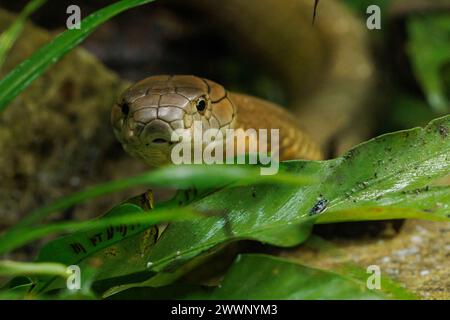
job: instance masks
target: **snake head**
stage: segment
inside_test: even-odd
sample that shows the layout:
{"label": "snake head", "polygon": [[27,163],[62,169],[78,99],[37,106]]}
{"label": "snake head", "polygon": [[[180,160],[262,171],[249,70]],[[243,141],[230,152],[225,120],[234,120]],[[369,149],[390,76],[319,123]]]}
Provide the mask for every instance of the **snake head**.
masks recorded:
{"label": "snake head", "polygon": [[233,125],[233,121],[235,117],[235,106],[228,97],[225,89],[220,85],[212,81],[195,76],[179,75],[173,76],[163,75],[149,77],[138,82],[130,87],[121,94],[111,113],[111,120],[115,134],[127,152],[134,156],[141,158],[148,164],[152,166],[159,166],[171,162],[171,151],[175,144],[181,142],[172,140],[173,132],[178,129],[193,130],[194,121],[201,121],[203,130],[212,128],[222,130],[229,128]]}

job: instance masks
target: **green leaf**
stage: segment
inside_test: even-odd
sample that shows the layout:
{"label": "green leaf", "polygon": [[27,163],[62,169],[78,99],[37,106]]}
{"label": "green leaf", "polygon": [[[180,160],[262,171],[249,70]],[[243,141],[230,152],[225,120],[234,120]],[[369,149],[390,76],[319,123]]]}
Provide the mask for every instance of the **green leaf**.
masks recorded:
{"label": "green leaf", "polygon": [[[88,231],[77,232],[47,243],[40,251],[36,261],[47,261],[58,262],[70,265],[76,265],[83,271],[89,268],[94,268],[90,281],[119,276],[132,273],[136,268],[145,269],[146,263],[145,258],[149,250],[156,240],[158,233],[157,227],[149,227],[148,225],[134,224],[109,225],[106,227],[94,229],[96,220]],[[99,221],[109,220],[113,217],[126,217],[134,213],[139,212],[141,216],[150,216],[153,212],[145,212],[143,208],[131,203],[123,203],[108,211]],[[33,291],[37,292],[62,287],[63,283],[58,278],[40,277],[37,288]]]}
{"label": "green leaf", "polygon": [[[101,218],[97,222],[102,221],[103,226],[99,228],[94,221],[88,221],[91,225],[88,231],[79,231],[52,241],[45,245],[40,251],[37,261],[54,261],[63,262],[67,264],[73,264],[95,252],[100,250],[123,239],[128,235],[133,235],[141,232],[149,227],[146,225],[143,226],[127,224],[120,225],[116,224],[110,224],[111,219],[106,219],[113,217],[121,217],[137,213],[141,216],[150,216],[152,212],[144,213],[144,209],[132,204],[127,203],[116,206],[109,211]],[[103,221],[108,221],[106,225],[103,224]]]}
{"label": "green leaf", "polygon": [[226,275],[220,286],[215,289],[209,298],[214,299],[379,299],[385,296],[380,292],[368,290],[364,285],[354,280],[337,274],[307,267],[274,257],[262,255],[243,255],[238,257]]}
{"label": "green leaf", "polygon": [[[401,284],[396,282],[382,274],[380,281],[381,291],[389,296],[390,299],[415,300],[419,300],[418,296],[404,288]],[[361,267],[355,265],[349,264],[344,264],[343,266],[338,268],[338,270],[334,270],[338,273],[347,277],[352,277],[355,281],[359,281],[362,283],[366,283],[369,276],[374,273],[369,273]]]}
{"label": "green leaf", "polygon": [[397,93],[393,98],[391,103],[392,107],[390,113],[387,117],[388,126],[398,128],[408,128],[425,125],[430,121],[435,118],[435,114],[428,104],[424,99],[402,92],[402,89],[398,88]]}
{"label": "green leaf", "polygon": [[450,62],[450,16],[446,13],[441,14],[411,17],[407,23],[408,32],[410,37],[408,47],[408,49],[415,75],[425,92],[429,104],[437,114],[443,114],[448,113],[450,109],[450,104],[449,97],[446,96],[446,89],[445,84],[448,80],[442,78],[442,71]]}
{"label": "green leaf", "polygon": [[26,283],[24,284],[18,285],[9,289],[3,290],[0,291],[0,300],[16,300],[25,299],[27,296],[32,286],[32,285],[31,281],[30,283]]}
{"label": "green leaf", "polygon": [[324,215],[318,218],[318,223],[332,223],[346,221],[362,221],[392,219],[419,219],[441,221],[446,221],[450,216],[450,187],[425,187],[425,188],[392,193],[372,199],[363,200],[356,202],[346,202],[336,206]]}
{"label": "green leaf", "polygon": [[160,288],[141,287],[126,290],[110,297],[110,299],[162,299],[166,298],[187,299],[204,299],[265,300],[270,299],[277,300],[282,299],[286,300],[303,299],[382,299],[388,297],[378,290],[368,290],[363,283],[354,279],[334,273],[304,266],[285,260],[265,255],[253,254],[239,255],[219,286],[206,290],[199,287],[177,285]]}
{"label": "green leaf", "polygon": [[[373,270],[368,272],[367,269],[368,266],[362,267],[351,261],[342,260],[341,258],[345,257],[345,245],[342,249],[333,243],[314,234],[301,246],[318,252],[325,253],[325,256],[332,257],[337,257],[336,261],[340,261],[338,265],[331,266],[327,267],[334,272],[354,279],[361,282],[362,284],[367,283],[368,277],[374,274]],[[398,283],[382,274],[380,281],[381,289],[383,293],[388,294],[391,298],[400,299],[418,299],[418,297],[413,293],[404,288],[403,284]],[[299,263],[304,263],[303,262],[296,257],[296,262]]]}
{"label": "green leaf", "polygon": [[29,58],[23,62],[8,74],[5,78],[0,81],[0,112],[21,92],[35,79],[45,71],[49,67],[57,62],[63,56],[80,43],[98,27],[102,24],[123,11],[148,3],[155,1],[153,0],[121,0],[97,11],[93,13],[81,21],[81,29],[66,30],[49,43],[38,50]]}
{"label": "green leaf", "polygon": [[3,65],[6,58],[11,48],[22,32],[28,17],[46,2],[46,0],[30,0],[18,16],[12,25],[0,35],[0,70]]}
{"label": "green leaf", "polygon": [[[324,162],[288,161],[283,164],[284,170],[299,175],[314,172],[322,178],[319,183],[302,187],[296,187],[285,185],[261,185],[249,187],[238,187],[222,189],[193,203],[192,208],[200,211],[211,210],[225,213],[220,217],[212,217],[171,224],[164,232],[150,254],[149,263],[156,272],[172,270],[192,258],[223,243],[241,239],[251,239],[279,246],[293,246],[299,244],[306,239],[315,220],[326,222],[328,213],[330,217],[329,221],[344,221],[407,218],[411,216],[428,219],[443,219],[448,210],[448,189],[431,189],[420,196],[413,195],[416,189],[425,187],[435,179],[447,175],[450,170],[450,115],[433,121],[425,128],[418,128],[380,136],[355,148],[340,158]],[[410,213],[419,210],[421,206],[432,211],[419,215]],[[326,200],[323,212],[316,211],[317,205]],[[373,209],[374,203],[385,208],[382,213]],[[350,213],[345,213],[344,208],[353,208]],[[393,208],[403,208],[411,210],[395,211]],[[438,202],[444,204],[441,210]]]}

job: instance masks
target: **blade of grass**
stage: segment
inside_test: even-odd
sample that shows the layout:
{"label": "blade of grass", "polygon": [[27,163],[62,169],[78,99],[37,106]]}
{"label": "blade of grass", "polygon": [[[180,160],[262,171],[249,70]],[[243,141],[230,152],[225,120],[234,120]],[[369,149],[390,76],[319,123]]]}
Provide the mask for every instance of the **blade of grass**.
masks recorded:
{"label": "blade of grass", "polygon": [[128,178],[109,182],[91,187],[84,190],[59,199],[47,206],[38,209],[32,212],[12,228],[15,229],[34,223],[54,212],[62,210],[90,199],[129,188],[133,186],[142,185],[148,185],[164,187],[185,188],[195,187],[204,188],[220,187],[237,181],[241,184],[260,183],[267,182],[296,185],[305,185],[313,182],[313,178],[309,176],[284,173],[268,176],[260,176],[258,168],[226,165],[201,166],[203,165],[188,165],[186,166],[170,166]]}
{"label": "blade of grass", "polygon": [[40,226],[23,228],[19,230],[15,230],[4,235],[0,242],[0,254],[3,254],[40,238],[53,234],[91,230],[93,229],[117,225],[131,225],[142,224],[138,231],[147,229],[149,225],[153,225],[164,222],[185,220],[197,217],[199,217],[199,213],[187,208],[168,208],[164,209],[157,209],[146,212],[141,212],[132,213],[121,216],[84,221],[78,221],[58,222]]}
{"label": "blade of grass", "polygon": [[11,48],[20,35],[29,16],[42,6],[47,0],[30,0],[9,28],[0,35],[0,70]]}
{"label": "blade of grass", "polygon": [[29,58],[24,61],[0,81],[0,112],[21,92],[35,79],[45,71],[49,67],[55,63],[73,48],[83,41],[88,36],[98,27],[102,24],[123,11],[152,2],[155,0],[122,0],[99,10],[93,13],[81,21],[81,29],[66,30],[49,43],[38,50]]}
{"label": "blade of grass", "polygon": [[66,272],[67,268],[65,265],[58,263],[39,263],[19,262],[8,260],[0,261],[0,276],[11,276],[34,275],[52,275],[64,277],[68,277],[68,273]]}

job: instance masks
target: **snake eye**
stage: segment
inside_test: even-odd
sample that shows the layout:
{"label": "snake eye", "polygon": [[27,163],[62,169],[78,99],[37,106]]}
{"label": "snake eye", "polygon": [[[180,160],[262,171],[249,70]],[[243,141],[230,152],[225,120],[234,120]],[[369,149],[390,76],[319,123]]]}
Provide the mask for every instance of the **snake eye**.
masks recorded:
{"label": "snake eye", "polygon": [[124,102],[121,106],[121,110],[124,115],[127,116],[129,113],[130,108],[128,103]]}
{"label": "snake eye", "polygon": [[200,112],[201,112],[205,111],[207,104],[205,98],[201,98],[197,101],[196,106],[197,110]]}

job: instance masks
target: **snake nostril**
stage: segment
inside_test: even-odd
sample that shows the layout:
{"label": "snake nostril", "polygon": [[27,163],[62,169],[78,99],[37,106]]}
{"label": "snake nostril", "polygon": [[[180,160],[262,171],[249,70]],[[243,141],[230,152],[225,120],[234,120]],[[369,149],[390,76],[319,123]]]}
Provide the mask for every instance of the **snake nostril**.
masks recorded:
{"label": "snake nostril", "polygon": [[128,116],[130,109],[130,107],[128,103],[124,102],[121,106],[122,113],[126,116]]}

